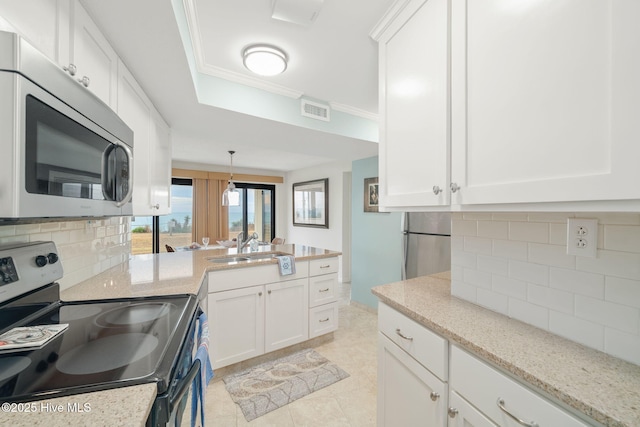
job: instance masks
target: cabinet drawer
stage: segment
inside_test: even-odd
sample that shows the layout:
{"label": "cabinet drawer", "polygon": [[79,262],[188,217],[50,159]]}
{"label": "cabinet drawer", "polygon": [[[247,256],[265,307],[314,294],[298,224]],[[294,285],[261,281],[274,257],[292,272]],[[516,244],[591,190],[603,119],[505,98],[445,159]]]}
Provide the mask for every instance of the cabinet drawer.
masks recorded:
{"label": "cabinet drawer", "polygon": [[[508,415],[505,410],[524,421],[542,426],[585,427],[590,425],[576,418],[528,388],[518,383],[477,358],[455,346],[451,348],[451,369],[450,388],[458,393],[500,426],[509,427],[515,427],[520,425]],[[504,410],[500,409],[499,404],[501,399]]]}
{"label": "cabinet drawer", "polygon": [[338,273],[338,257],[333,257],[331,258],[327,258],[312,260],[309,261],[309,275],[312,276],[322,275],[332,273]]}
{"label": "cabinet drawer", "polygon": [[265,265],[253,266],[249,266],[242,268],[235,268],[208,272],[208,290],[210,293],[253,286],[305,278],[308,276],[309,264],[307,261],[296,262],[296,273],[292,275],[282,276],[280,275],[277,263],[270,263]]}
{"label": "cabinet drawer", "polygon": [[338,302],[327,304],[309,309],[309,338],[314,338],[321,335],[337,330],[338,326]]}
{"label": "cabinet drawer", "polygon": [[336,301],[337,285],[337,273],[333,273],[331,274],[309,278],[309,307],[315,307],[324,304]]}
{"label": "cabinet drawer", "polygon": [[447,381],[448,371],[448,344],[446,340],[433,332],[397,311],[382,303],[379,303],[378,315],[379,329],[385,335],[408,353],[421,364],[443,381]]}

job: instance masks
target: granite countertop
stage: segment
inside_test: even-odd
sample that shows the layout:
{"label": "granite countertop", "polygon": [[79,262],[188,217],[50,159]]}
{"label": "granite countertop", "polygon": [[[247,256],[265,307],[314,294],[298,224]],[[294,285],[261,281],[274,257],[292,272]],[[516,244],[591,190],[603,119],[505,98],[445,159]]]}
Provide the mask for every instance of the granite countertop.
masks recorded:
{"label": "granite countertop", "polygon": [[[133,255],[125,262],[61,292],[61,298],[65,301],[134,297],[158,295],[192,294],[197,295],[206,272],[227,269],[248,268],[261,265],[278,263],[276,259],[243,262],[227,264],[210,262],[207,258],[224,257],[238,254],[236,248],[227,249],[205,249],[168,253],[141,255]],[[294,255],[297,261],[311,260],[339,256],[341,252],[294,244],[261,246],[256,253],[269,253],[278,252]]]}
{"label": "granite countertop", "polygon": [[9,411],[5,411],[5,405],[0,413],[0,425],[62,427],[82,425],[91,426],[114,426],[118,425],[137,426],[144,426],[157,392],[157,384],[146,384],[102,391],[18,404],[10,404]]}
{"label": "granite countertop", "polygon": [[640,367],[573,342],[548,332],[451,296],[450,289],[450,276],[447,272],[375,287],[372,292],[383,302],[458,345],[574,409],[609,427],[640,427]]}

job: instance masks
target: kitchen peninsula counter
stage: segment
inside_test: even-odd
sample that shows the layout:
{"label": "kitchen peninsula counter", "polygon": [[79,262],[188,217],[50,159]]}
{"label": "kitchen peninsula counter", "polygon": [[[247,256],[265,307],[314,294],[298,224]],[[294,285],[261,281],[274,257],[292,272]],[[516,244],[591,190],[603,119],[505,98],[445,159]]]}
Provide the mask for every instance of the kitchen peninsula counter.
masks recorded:
{"label": "kitchen peninsula counter", "polygon": [[372,292],[384,303],[463,348],[565,405],[609,427],[640,427],[640,367],[581,345],[519,321],[451,296],[450,289],[450,276],[447,272],[374,287]]}
{"label": "kitchen peninsula counter", "polygon": [[[249,268],[260,265],[277,264],[276,259],[239,262],[227,264],[210,262],[208,258],[219,258],[237,255],[236,247],[227,249],[204,249],[156,254],[133,255],[125,262],[61,292],[62,301],[73,301],[89,299],[106,299],[164,295],[187,294],[198,295],[206,274],[211,271],[233,269]],[[243,251],[245,255],[276,252],[293,255],[297,261],[303,261],[340,256],[339,252],[297,244],[263,245],[255,252]]]}

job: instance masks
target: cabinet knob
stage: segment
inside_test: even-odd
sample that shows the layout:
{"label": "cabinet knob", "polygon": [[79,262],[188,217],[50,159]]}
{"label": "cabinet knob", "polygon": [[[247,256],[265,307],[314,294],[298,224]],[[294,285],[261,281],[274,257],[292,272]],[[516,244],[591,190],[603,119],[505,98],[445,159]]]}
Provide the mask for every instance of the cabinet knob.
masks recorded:
{"label": "cabinet knob", "polygon": [[268,290],[268,291],[269,296],[272,292],[271,290]]}
{"label": "cabinet knob", "polygon": [[77,71],[77,67],[73,64],[71,63],[67,66],[63,66],[63,70],[67,72],[72,76],[76,76],[75,75]]}
{"label": "cabinet knob", "polygon": [[451,183],[450,186],[451,192],[454,193],[461,189],[460,188],[457,184],[458,183]]}
{"label": "cabinet knob", "polygon": [[84,87],[88,87],[90,83],[90,79],[86,76],[83,76],[82,79],[77,79]]}
{"label": "cabinet knob", "polygon": [[450,418],[455,418],[458,413],[458,410],[456,408],[450,407],[449,407],[447,412]]}
{"label": "cabinet knob", "polygon": [[433,188],[432,188],[435,195],[441,194],[442,190],[439,186],[435,185],[437,186],[433,186]]}
{"label": "cabinet knob", "polygon": [[259,291],[258,296],[262,296],[262,292],[260,292]]}
{"label": "cabinet knob", "polygon": [[160,207],[159,203],[156,204],[151,206],[153,209],[160,209]]}
{"label": "cabinet knob", "polygon": [[431,400],[435,402],[436,401],[437,401],[440,396],[439,393],[435,392],[431,392],[430,395]]}

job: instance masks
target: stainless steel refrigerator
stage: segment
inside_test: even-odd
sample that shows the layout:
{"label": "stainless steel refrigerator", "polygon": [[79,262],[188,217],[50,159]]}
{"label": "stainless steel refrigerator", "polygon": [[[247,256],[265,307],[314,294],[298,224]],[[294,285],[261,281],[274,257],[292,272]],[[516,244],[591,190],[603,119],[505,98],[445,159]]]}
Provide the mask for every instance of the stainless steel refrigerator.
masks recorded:
{"label": "stainless steel refrigerator", "polygon": [[403,280],[450,270],[451,266],[451,213],[435,213],[411,212],[404,214],[402,225],[403,241]]}

